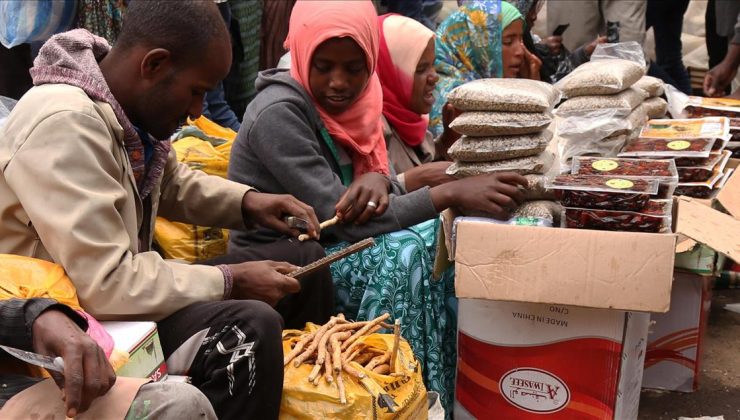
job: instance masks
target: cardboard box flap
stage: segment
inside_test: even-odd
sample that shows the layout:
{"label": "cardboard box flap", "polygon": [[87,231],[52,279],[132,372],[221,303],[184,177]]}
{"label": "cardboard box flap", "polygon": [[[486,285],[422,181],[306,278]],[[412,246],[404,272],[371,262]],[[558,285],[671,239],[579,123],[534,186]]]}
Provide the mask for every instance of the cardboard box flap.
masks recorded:
{"label": "cardboard box flap", "polygon": [[676,226],[677,233],[682,234],[700,243],[704,244],[736,261],[740,261],[740,221],[730,216],[710,208],[687,197],[680,196],[678,200],[678,218]]}
{"label": "cardboard box flap", "polygon": [[736,169],[725,185],[720,191],[717,196],[716,199],[727,212],[735,218],[740,220],[740,169]]}

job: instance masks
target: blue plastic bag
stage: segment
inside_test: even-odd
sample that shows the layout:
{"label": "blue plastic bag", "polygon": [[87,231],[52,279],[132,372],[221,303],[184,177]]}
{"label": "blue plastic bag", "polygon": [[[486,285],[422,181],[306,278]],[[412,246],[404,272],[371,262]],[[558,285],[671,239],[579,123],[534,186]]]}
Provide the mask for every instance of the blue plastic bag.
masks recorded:
{"label": "blue plastic bag", "polygon": [[54,34],[65,31],[71,27],[76,14],[77,0],[1,0],[0,5],[0,41],[7,49],[21,44],[47,40]]}

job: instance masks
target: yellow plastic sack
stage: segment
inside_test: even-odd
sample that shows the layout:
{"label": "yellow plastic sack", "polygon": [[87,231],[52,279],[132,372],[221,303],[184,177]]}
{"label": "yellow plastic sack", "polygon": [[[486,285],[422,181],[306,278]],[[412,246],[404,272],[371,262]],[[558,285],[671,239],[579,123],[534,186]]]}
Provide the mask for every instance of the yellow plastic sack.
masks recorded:
{"label": "yellow plastic sack", "polygon": [[63,268],[56,264],[47,261],[21,256],[0,254],[0,300],[15,298],[25,299],[32,298],[51,298],[70,307],[75,310],[81,310],[74,285],[66,275]]}
{"label": "yellow plastic sack", "polygon": [[[236,132],[228,128],[222,127],[202,116],[195,120],[188,120],[188,126],[184,127],[171,146],[176,150],[178,161],[185,163],[192,169],[199,170],[209,174],[226,178],[230,154]],[[155,226],[154,238],[163,256],[169,259],[180,259],[190,262],[215,257],[225,253],[228,240],[228,230],[173,222],[158,217]]]}
{"label": "yellow plastic sack", "polygon": [[[355,362],[351,362],[352,366],[365,374],[366,378],[361,381],[346,373],[342,373],[347,401],[344,405],[340,403],[337,382],[329,383],[322,377],[317,387],[307,380],[314,364],[303,364],[296,368],[291,361],[284,369],[284,385],[279,419],[426,419],[428,415],[427,392],[423,383],[420,364],[414,359],[413,353],[407,341],[401,338],[395,371],[407,374],[402,376],[381,375],[365,369]],[[366,345],[385,351],[391,351],[394,338],[393,334],[372,334],[361,339]],[[285,330],[283,334],[283,354],[288,354],[295,342],[299,340],[300,330]],[[308,323],[306,330],[310,332],[316,330],[318,326]],[[391,401],[392,410],[387,407],[381,401]]]}

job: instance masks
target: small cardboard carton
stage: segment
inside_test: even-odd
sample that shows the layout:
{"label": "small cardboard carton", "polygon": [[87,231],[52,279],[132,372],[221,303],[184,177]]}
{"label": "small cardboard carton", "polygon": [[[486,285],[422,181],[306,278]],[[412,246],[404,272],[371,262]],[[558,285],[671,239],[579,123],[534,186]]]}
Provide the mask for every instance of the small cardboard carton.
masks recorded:
{"label": "small cardboard carton", "polygon": [[[587,307],[665,313],[669,308],[677,235],[513,226],[477,221],[463,221],[455,225],[454,239],[446,244],[455,250],[456,294],[459,298],[475,298],[508,301],[561,304]],[[740,262],[740,221],[688,197],[677,197],[674,217],[675,231],[695,242],[704,244],[728,257]],[[729,212],[733,202],[720,202]],[[451,230],[447,214],[445,234]],[[740,195],[740,187],[734,194]]]}
{"label": "small cardboard carton", "polygon": [[697,390],[704,339],[711,302],[711,290],[713,277],[686,273],[676,272],[671,297],[672,306],[670,311],[664,314],[651,314],[652,324],[649,331],[643,382],[643,387],[673,391],[691,392]]}
{"label": "small cardboard carton", "polygon": [[454,414],[456,419],[488,418],[509,419],[573,419],[580,418],[617,419],[636,419],[638,409],[649,321],[649,314],[611,310],[589,309],[570,306],[459,299],[458,365]]}
{"label": "small cardboard carton", "polygon": [[122,377],[149,378],[154,381],[164,380],[167,376],[167,368],[158,333],[156,323],[152,322],[127,322],[107,321],[101,323],[105,329],[114,339],[115,348],[129,352],[129,360],[116,371],[117,375]]}

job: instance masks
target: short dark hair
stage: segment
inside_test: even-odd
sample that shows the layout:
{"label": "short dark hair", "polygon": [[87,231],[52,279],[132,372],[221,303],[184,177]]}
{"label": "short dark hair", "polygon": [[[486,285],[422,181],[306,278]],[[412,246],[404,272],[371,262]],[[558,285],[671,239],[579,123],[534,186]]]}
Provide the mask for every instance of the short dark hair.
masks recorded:
{"label": "short dark hair", "polygon": [[136,46],[143,46],[151,48],[163,48],[171,51],[173,61],[189,61],[188,57],[198,57],[200,53],[209,47],[213,40],[225,39],[230,40],[230,35],[223,18],[213,0],[132,0],[129,4],[123,18],[123,23],[121,32],[115,44],[117,50],[126,50]]}

